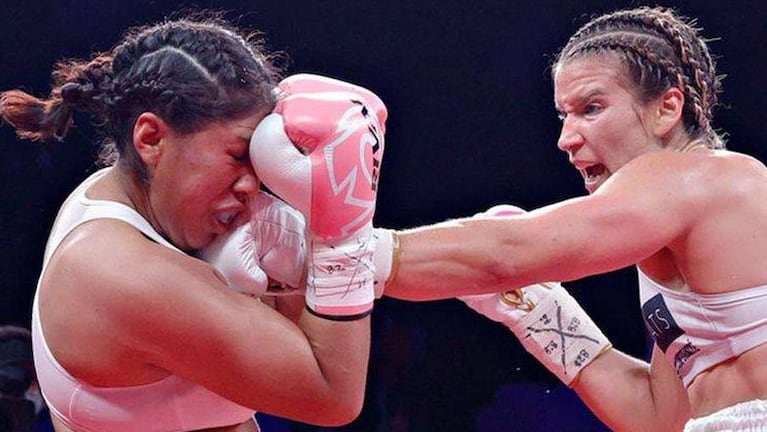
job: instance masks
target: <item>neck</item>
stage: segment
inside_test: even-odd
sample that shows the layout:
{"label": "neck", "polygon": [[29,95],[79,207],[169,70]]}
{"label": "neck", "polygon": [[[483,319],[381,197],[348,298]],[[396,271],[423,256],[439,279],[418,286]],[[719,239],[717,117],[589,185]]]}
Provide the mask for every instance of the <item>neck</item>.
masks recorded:
{"label": "neck", "polygon": [[680,147],[679,151],[685,153],[693,152],[701,150],[705,150],[710,149],[703,140],[698,139],[692,140]]}
{"label": "neck", "polygon": [[152,210],[149,198],[149,182],[142,180],[129,169],[122,167],[118,163],[113,170],[118,188],[123,196],[126,204],[133,208],[150,223],[155,230],[163,236],[163,232]]}

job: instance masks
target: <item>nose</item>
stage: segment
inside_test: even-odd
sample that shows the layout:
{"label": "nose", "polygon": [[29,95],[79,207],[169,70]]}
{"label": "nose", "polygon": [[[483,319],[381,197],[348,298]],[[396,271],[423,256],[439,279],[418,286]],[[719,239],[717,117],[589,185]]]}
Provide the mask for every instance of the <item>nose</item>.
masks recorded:
{"label": "nose", "polygon": [[248,202],[251,196],[255,194],[259,189],[260,185],[260,181],[251,167],[247,167],[237,179],[232,186],[232,188],[238,200],[244,203]]}
{"label": "nose", "polygon": [[556,146],[561,150],[571,155],[581,147],[584,142],[583,137],[577,130],[568,116],[563,123],[559,138]]}

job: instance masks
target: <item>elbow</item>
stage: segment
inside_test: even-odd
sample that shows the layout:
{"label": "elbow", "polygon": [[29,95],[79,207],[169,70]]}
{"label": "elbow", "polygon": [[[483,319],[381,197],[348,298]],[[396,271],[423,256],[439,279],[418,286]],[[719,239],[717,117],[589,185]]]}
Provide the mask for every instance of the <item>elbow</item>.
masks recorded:
{"label": "elbow", "polygon": [[333,424],[328,426],[342,426],[350,423],[359,417],[362,411],[364,403],[364,387],[363,390],[359,392],[355,392],[356,394],[343,398],[343,401],[335,404],[337,407],[337,411],[333,418]]}
{"label": "elbow", "polygon": [[357,397],[333,398],[317,408],[313,413],[317,416],[310,422],[318,426],[327,427],[338,427],[346,425],[358,418],[362,411],[363,407],[364,395]]}
{"label": "elbow", "polygon": [[321,391],[313,393],[313,397],[298,405],[292,405],[297,410],[293,419],[306,423],[323,427],[337,427],[347,425],[359,417],[363,408],[365,392],[364,385],[354,389],[344,389],[329,387]]}
{"label": "elbow", "polygon": [[355,390],[348,394],[342,389],[327,388],[321,389],[303,389],[299,395],[293,394],[276,400],[273,393],[271,398],[261,398],[257,401],[241,404],[256,411],[319,427],[337,427],[346,425],[358,418],[362,411],[364,400],[364,388],[359,391]]}
{"label": "elbow", "polygon": [[363,406],[362,402],[356,405],[352,405],[344,407],[336,414],[326,426],[335,427],[343,426],[348,424],[352,422],[359,417],[362,411]]}

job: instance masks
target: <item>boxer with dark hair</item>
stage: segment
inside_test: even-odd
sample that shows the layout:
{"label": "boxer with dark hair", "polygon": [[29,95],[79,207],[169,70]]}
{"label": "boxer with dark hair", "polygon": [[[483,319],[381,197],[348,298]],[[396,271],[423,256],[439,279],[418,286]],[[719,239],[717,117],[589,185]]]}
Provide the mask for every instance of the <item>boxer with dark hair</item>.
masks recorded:
{"label": "boxer with dark hair", "polygon": [[[374,172],[381,163],[386,108],[374,93],[344,82],[306,75],[297,87],[280,86],[280,74],[261,40],[248,36],[218,16],[191,16],[133,29],[114,48],[85,61],[69,60],[56,65],[51,96],[41,99],[17,89],[0,93],[0,116],[24,138],[36,140],[65,139],[77,112],[94,115],[106,138],[112,165],[91,175],[69,196],[59,212],[48,241],[33,309],[32,332],[37,373],[57,431],[187,431],[213,428],[217,431],[258,431],[254,411],[319,425],[341,425],[358,416],[364,396],[370,343],[370,313],[373,301],[371,221],[375,206],[375,180],[355,182],[353,194],[345,188],[343,197],[362,195],[364,206],[337,197],[332,171],[342,180],[351,172]],[[248,268],[255,273],[261,264],[283,285],[311,274],[306,308],[286,316],[256,298],[268,287],[266,277],[250,297],[226,286],[234,280],[196,256],[216,238],[253,220],[256,226],[242,247],[259,252]],[[313,156],[282,171],[272,166],[269,187],[282,191],[308,222],[307,236],[291,237],[298,244],[308,240],[307,263],[276,271],[283,259],[269,259],[285,250],[283,238],[272,236],[271,219],[293,218],[277,198],[263,192],[252,166],[251,136],[267,115],[275,122],[261,139],[271,148],[274,140]],[[288,194],[297,178],[307,194]]]}

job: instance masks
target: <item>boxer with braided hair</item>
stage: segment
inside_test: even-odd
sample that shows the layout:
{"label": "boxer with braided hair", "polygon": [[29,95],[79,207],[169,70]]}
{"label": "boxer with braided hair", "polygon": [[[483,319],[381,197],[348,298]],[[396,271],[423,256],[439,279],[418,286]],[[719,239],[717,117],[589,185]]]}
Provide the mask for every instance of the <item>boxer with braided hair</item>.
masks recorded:
{"label": "boxer with braided hair", "polygon": [[[473,309],[508,326],[532,355],[570,386],[609,427],[622,431],[762,431],[767,422],[767,224],[767,167],[750,156],[727,150],[712,123],[721,83],[707,45],[691,22],[668,9],[643,7],[606,14],[587,23],[570,38],[552,65],[555,103],[563,124],[557,145],[581,174],[589,194],[523,213],[518,209],[493,209],[489,214],[396,232],[399,242],[398,271],[390,277],[384,294],[402,299],[421,300],[459,296]],[[650,363],[619,353],[561,286],[540,281],[569,281],[630,266],[637,267],[643,318],[655,343]]]}
{"label": "boxer with braided hair", "polygon": [[560,53],[556,63],[561,64],[569,59],[589,54],[612,52],[622,57],[630,75],[634,78],[640,93],[639,98],[648,101],[670,86],[681,88],[688,103],[683,108],[684,124],[692,138],[704,138],[712,148],[724,148],[724,142],[710,126],[721,85],[720,77],[716,75],[715,65],[704,40],[698,36],[697,29],[680,21],[667,9],[641,7],[636,9],[620,11],[602,16],[585,25],[573,35]]}
{"label": "boxer with braided hair", "polygon": [[[374,93],[350,84],[308,75],[292,88],[278,90],[281,73],[260,39],[249,38],[218,15],[181,18],[133,29],[114,48],[87,61],[72,60],[56,64],[50,97],[39,98],[17,89],[0,93],[0,115],[23,138],[41,141],[65,139],[77,112],[93,115],[105,137],[104,159],[110,165],[87,178],[62,205],[49,238],[33,309],[32,330],[36,371],[57,431],[256,431],[255,410],[318,425],[340,425],[351,421],[361,412],[370,346],[370,312],[373,300],[371,220],[375,206],[375,179],[367,181],[360,175],[354,192],[365,199],[359,208],[335,196],[324,173],[375,172],[381,161],[386,108]],[[313,275],[306,297],[310,307],[288,317],[255,298],[266,290],[267,279],[249,280],[249,297],[227,287],[229,277],[195,256],[218,236],[237,230],[253,219],[252,234],[239,245],[255,252],[278,282],[295,285],[303,273]],[[261,139],[271,162],[260,161],[273,189],[297,188],[289,174],[301,172],[312,193],[287,195],[304,213],[312,247],[294,268],[283,264],[286,245],[303,245],[303,219],[274,197],[261,191],[252,164],[250,137],[268,114],[273,121]],[[284,148],[298,146],[317,160],[300,160],[285,173],[270,151],[277,141]],[[286,236],[276,227],[282,221],[298,227]],[[262,263],[252,260],[249,270],[256,273]],[[314,156],[332,153],[332,161]],[[335,136],[342,125],[346,134]]]}

